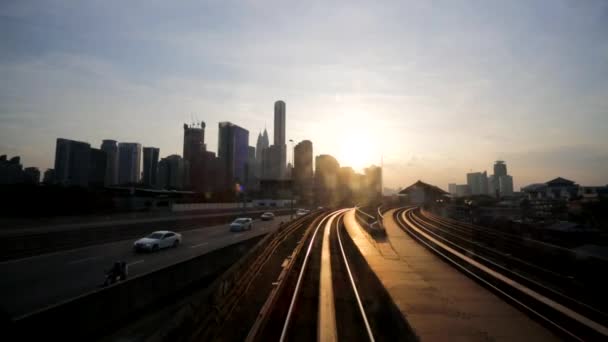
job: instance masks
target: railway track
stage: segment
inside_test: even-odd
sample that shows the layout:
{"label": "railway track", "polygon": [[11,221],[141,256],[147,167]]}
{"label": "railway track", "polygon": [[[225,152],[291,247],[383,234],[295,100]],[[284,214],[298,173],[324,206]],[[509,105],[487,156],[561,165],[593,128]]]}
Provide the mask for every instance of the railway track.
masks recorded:
{"label": "railway track", "polygon": [[411,334],[399,311],[395,306],[390,297],[344,229],[343,224],[343,215],[350,209],[341,209],[329,213],[315,226],[311,228],[292,261],[292,268],[278,285],[283,289],[277,292],[275,298],[268,298],[273,305],[264,312],[253,326],[257,328],[249,334],[247,341],[339,341],[407,340]]}
{"label": "railway track", "polygon": [[402,229],[416,240],[472,278],[514,304],[566,339],[586,341],[591,340],[606,340],[608,336],[608,315],[591,305],[584,303],[538,281],[539,278],[545,280],[552,276],[559,280],[560,274],[551,274],[536,265],[499,251],[494,250],[486,244],[476,242],[474,238],[481,238],[477,231],[424,214],[417,208],[405,208],[395,212],[395,218]]}

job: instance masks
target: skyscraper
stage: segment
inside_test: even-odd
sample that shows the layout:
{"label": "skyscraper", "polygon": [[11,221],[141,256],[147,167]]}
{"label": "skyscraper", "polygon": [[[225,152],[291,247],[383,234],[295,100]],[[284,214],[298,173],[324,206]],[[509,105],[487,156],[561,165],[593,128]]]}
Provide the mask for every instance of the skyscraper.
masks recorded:
{"label": "skyscraper", "polygon": [[151,147],[143,147],[143,184],[149,187],[153,187],[156,186],[158,181],[157,176],[159,157],[159,148]]}
{"label": "skyscraper", "polygon": [[218,157],[220,161],[220,167],[225,177],[224,182],[225,190],[233,188],[235,182],[243,183],[246,179],[246,165],[248,161],[249,151],[249,132],[242,128],[229,122],[219,122],[218,150]]}
{"label": "skyscraper", "polygon": [[118,143],[118,184],[125,185],[138,183],[140,178],[141,160],[141,144],[137,143]]}
{"label": "skyscraper", "polygon": [[56,142],[55,165],[55,172],[56,182],[60,184],[87,187],[88,183],[90,156],[90,144],[83,142],[60,138],[58,138]]}
{"label": "skyscraper", "polygon": [[279,100],[275,102],[274,107],[274,145],[276,148],[275,150],[278,155],[277,159],[279,163],[278,168],[278,178],[283,180],[286,176],[286,162],[287,164],[286,156],[287,152],[286,145],[286,105],[284,101]]}
{"label": "skyscraper", "polygon": [[117,141],[113,140],[103,140],[101,146],[101,150],[105,152],[107,157],[106,162],[105,185],[108,186],[114,185],[118,183],[118,150]]}
{"label": "skyscraper", "polygon": [[482,172],[467,173],[467,185],[469,186],[472,195],[479,195],[484,194],[482,195],[488,194],[488,180],[486,171]]}
{"label": "skyscraper", "polygon": [[187,163],[189,178],[183,186],[191,186],[194,190],[199,192],[207,190],[206,181],[207,183],[206,172],[206,168],[209,163],[206,160],[206,145],[204,141],[205,127],[206,127],[205,122],[202,121],[198,124],[189,125],[184,124],[183,158]]}
{"label": "skyscraper", "polygon": [[310,204],[312,200],[313,165],[313,147],[312,142],[308,140],[305,140],[298,143],[294,148],[294,163],[293,176],[295,192],[302,202],[306,204]]}
{"label": "skyscraper", "polygon": [[494,167],[494,175],[498,177],[502,176],[506,176],[508,174],[507,171],[507,166],[505,162],[500,160],[499,160],[495,162]]}
{"label": "skyscraper", "polygon": [[504,196],[509,196],[513,194],[513,180],[511,176],[507,172],[507,166],[505,162],[500,160],[495,162],[494,167],[494,175],[490,177],[488,182],[489,186],[489,193],[490,195],[499,197]]}
{"label": "skyscraper", "polygon": [[265,128],[263,134],[259,133],[256,144],[256,175],[258,178],[262,178],[264,173],[263,168],[264,163],[263,156],[264,150],[269,148],[269,141],[268,134]]}
{"label": "skyscraper", "polygon": [[206,128],[205,122],[201,121],[199,125],[195,124],[190,126],[184,123],[184,130],[183,153],[183,159],[190,161],[192,161],[200,157],[201,153],[206,150],[206,146],[204,142],[205,126]]}
{"label": "skyscraper", "polygon": [[314,192],[315,196],[315,202],[320,205],[327,206],[337,205],[338,200],[337,192],[338,182],[338,175],[340,167],[339,163],[333,156],[327,155],[318,155],[315,160]]}

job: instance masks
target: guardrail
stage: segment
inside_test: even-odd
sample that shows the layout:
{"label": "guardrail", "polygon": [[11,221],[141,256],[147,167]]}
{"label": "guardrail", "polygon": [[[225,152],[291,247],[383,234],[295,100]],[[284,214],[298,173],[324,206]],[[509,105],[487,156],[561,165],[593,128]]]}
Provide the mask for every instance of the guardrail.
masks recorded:
{"label": "guardrail", "polygon": [[[17,318],[12,323],[8,336],[15,336],[24,341],[33,340],[90,340],[92,336],[102,336],[145,311],[171,301],[178,295],[195,288],[204,286],[241,258],[243,254],[261,240],[261,236],[219,249],[155,271],[142,275],[103,289],[96,290],[86,294]],[[100,272],[100,284],[104,276]]]}
{"label": "guardrail", "polygon": [[382,215],[379,214],[380,212],[377,213],[377,218],[363,211],[358,207],[356,207],[355,217],[363,227],[367,230],[369,234],[376,238],[387,236],[383,225],[383,220]]}

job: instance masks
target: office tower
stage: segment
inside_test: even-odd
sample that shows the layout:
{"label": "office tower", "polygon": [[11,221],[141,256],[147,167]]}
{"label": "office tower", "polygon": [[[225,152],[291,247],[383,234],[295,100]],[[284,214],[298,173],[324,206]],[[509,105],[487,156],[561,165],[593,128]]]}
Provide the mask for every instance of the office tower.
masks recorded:
{"label": "office tower", "polygon": [[105,152],[107,156],[106,165],[105,185],[108,186],[114,185],[118,183],[118,148],[117,141],[107,139],[109,140],[103,140],[101,146],[101,150]]}
{"label": "office tower", "polygon": [[221,170],[224,176],[224,190],[233,189],[235,183],[243,183],[246,178],[246,165],[248,160],[249,136],[249,132],[242,128],[229,122],[219,122],[218,150],[218,155]]}
{"label": "office tower", "polygon": [[308,140],[305,140],[298,143],[294,148],[294,166],[293,173],[294,189],[295,193],[304,204],[311,204],[313,191],[312,187],[313,183],[313,147],[312,142]]}
{"label": "office tower", "polygon": [[315,169],[314,184],[315,202],[320,205],[325,206],[330,206],[337,205],[338,199],[336,188],[338,187],[338,174],[340,166],[337,160],[333,156],[327,155],[318,155],[315,160]]}
{"label": "office tower", "polygon": [[186,170],[189,176],[183,186],[185,189],[191,187],[194,191],[201,192],[211,192],[215,187],[215,178],[208,178],[209,174],[216,174],[215,170],[209,169],[218,164],[213,161],[216,155],[211,156],[207,151],[207,146],[205,143],[205,121],[190,125],[184,123],[184,157],[188,170]]}
{"label": "office tower", "polygon": [[494,175],[498,177],[502,176],[506,176],[508,174],[507,171],[507,167],[504,161],[502,161],[498,160],[500,161],[496,161],[494,165]]}
{"label": "office tower", "polygon": [[269,148],[269,141],[268,134],[265,128],[263,134],[259,133],[256,144],[256,176],[259,178],[263,178],[264,173],[263,168],[264,163],[263,156],[264,150]]}
{"label": "office tower", "polygon": [[287,162],[286,157],[287,153],[286,142],[286,107],[285,102],[279,100],[275,102],[274,107],[274,140],[275,152],[273,153],[278,153],[277,159],[279,164],[278,165],[278,179],[284,179],[286,176],[286,164]]}
{"label": "office tower", "polygon": [[512,196],[513,194],[513,180],[512,176],[508,175],[504,175],[499,177],[499,191],[501,196]]}
{"label": "office tower", "polygon": [[204,121],[202,121],[198,124],[188,125],[189,124],[184,124],[183,159],[191,161],[196,159],[200,156],[202,152],[206,150],[206,146],[204,141],[205,129],[206,125]]}
{"label": "office tower", "polygon": [[88,143],[70,140],[68,139],[58,138],[56,142],[55,162],[54,165],[56,182],[63,185],[87,187],[88,183],[90,156],[90,146]]}
{"label": "office tower", "polygon": [[118,144],[118,184],[123,185],[132,185],[138,183],[140,178],[141,160],[141,144],[137,143],[121,143]]}
{"label": "office tower", "polygon": [[467,173],[467,185],[469,186],[472,195],[482,195],[488,194],[488,180],[486,171],[482,172]]}
{"label": "office tower", "polygon": [[188,162],[178,155],[170,155],[160,160],[158,164],[158,180],[157,180],[159,188],[169,190],[183,190],[185,181],[188,179]]}
{"label": "office tower", "polygon": [[274,107],[274,139],[273,144],[281,146],[286,144],[285,132],[286,128],[286,106],[284,101],[279,100],[275,102]]}
{"label": "office tower", "polygon": [[511,196],[513,193],[513,181],[512,177],[508,175],[507,170],[507,166],[505,162],[500,160],[495,162],[494,167],[494,175],[490,178],[488,182],[489,186],[489,191],[490,195],[498,197],[505,196]]}
{"label": "office tower", "polygon": [[24,183],[33,184],[39,184],[40,182],[40,176],[41,174],[39,169],[35,167],[28,167],[23,170],[24,179]]}
{"label": "office tower", "polygon": [[108,157],[106,152],[100,149],[92,148],[91,147],[90,151],[88,183],[89,187],[102,187],[105,185],[106,177],[107,165],[107,161]]}
{"label": "office tower", "polygon": [[157,176],[159,157],[159,148],[151,147],[143,147],[143,184],[149,187],[153,187],[157,185]]}

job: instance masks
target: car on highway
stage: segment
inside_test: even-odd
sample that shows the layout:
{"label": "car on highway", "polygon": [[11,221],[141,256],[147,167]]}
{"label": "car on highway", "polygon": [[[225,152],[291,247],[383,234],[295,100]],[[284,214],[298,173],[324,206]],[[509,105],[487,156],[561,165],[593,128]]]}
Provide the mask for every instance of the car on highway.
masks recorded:
{"label": "car on highway", "polygon": [[146,251],[156,251],[165,248],[172,247],[176,247],[182,242],[182,238],[181,234],[170,231],[163,230],[161,231],[156,231],[143,238],[140,239],[134,242],[133,247],[135,252]]}
{"label": "car on highway", "polygon": [[260,218],[264,221],[272,220],[276,217],[275,216],[272,212],[266,212],[262,214]]}
{"label": "car on highway", "polygon": [[251,230],[253,227],[253,219],[251,218],[236,218],[230,225],[230,231],[238,231]]}
{"label": "car on highway", "polygon": [[296,217],[297,215],[298,217],[307,215],[310,211],[306,209],[298,209],[296,213]]}

